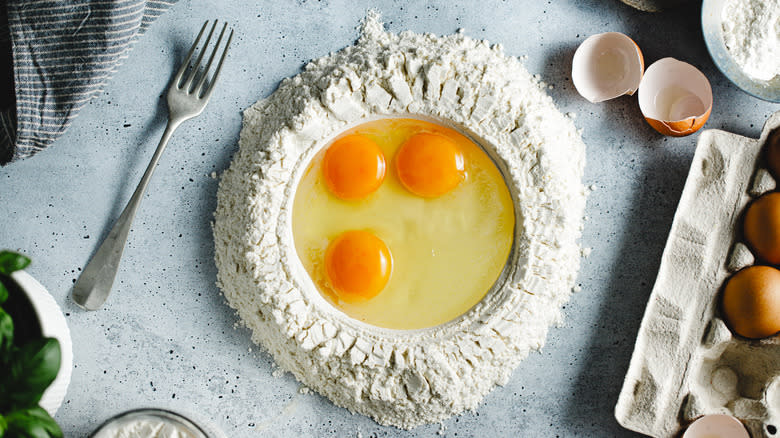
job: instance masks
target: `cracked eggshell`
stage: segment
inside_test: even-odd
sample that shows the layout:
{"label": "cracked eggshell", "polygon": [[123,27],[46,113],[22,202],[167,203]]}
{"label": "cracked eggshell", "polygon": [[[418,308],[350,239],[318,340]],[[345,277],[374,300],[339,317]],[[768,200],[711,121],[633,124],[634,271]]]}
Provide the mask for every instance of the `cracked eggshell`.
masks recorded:
{"label": "cracked eggshell", "polygon": [[706,122],[710,115],[713,101],[711,86],[705,75],[691,64],[668,57],[659,60],[649,66],[639,86],[638,97],[640,109],[647,122],[657,131],[663,135],[676,136],[686,136],[699,130]]}
{"label": "cracked eggshell", "polygon": [[644,62],[642,54],[636,43],[626,35],[616,32],[608,32],[590,36],[580,45],[574,54],[572,68],[572,79],[578,92],[589,101],[595,103],[615,98],[626,94],[633,95],[638,88],[644,71]]}

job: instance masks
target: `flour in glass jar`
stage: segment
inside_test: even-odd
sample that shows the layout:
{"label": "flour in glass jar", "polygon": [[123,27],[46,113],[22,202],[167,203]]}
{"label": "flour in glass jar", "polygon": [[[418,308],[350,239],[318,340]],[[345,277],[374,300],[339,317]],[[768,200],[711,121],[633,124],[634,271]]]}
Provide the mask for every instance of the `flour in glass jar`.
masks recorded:
{"label": "flour in glass jar", "polygon": [[729,53],[745,74],[755,79],[763,81],[770,81],[780,74],[780,0],[726,0],[722,12],[722,32],[723,40]]}

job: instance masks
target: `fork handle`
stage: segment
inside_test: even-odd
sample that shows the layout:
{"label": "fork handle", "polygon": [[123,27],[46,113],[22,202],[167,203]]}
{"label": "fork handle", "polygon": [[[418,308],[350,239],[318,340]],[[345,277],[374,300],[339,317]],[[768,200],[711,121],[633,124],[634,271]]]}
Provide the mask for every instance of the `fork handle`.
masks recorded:
{"label": "fork handle", "polygon": [[107,236],[82,272],[74,286],[72,296],[73,300],[80,306],[88,310],[96,310],[101,307],[108,297],[118,269],[130,228],[144,194],[161,155],[173,133],[180,124],[181,120],[169,120],[169,121],[151,160],[133,194],[116,222]]}

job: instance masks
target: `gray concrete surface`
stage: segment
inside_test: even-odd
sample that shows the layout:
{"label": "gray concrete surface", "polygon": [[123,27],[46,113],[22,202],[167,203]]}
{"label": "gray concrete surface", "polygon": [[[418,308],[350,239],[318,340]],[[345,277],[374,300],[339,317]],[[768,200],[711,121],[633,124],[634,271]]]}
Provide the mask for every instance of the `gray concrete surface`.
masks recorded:
{"label": "gray concrete surface", "polygon": [[[280,80],[299,71],[306,61],[350,45],[357,37],[356,26],[370,7],[380,11],[391,31],[450,33],[463,27],[470,36],[502,44],[510,55],[527,55],[526,67],[554,86],[550,93],[562,111],[575,112],[588,149],[585,183],[596,187],[588,203],[583,245],[594,250],[583,262],[579,282],[582,288],[565,307],[566,323],[552,330],[544,349],[523,362],[506,386],[495,389],[476,411],[443,421],[444,435],[452,437],[593,437],[634,436],[615,422],[612,411],[633,349],[634,341],[698,136],[664,139],[643,121],[635,96],[592,105],[576,94],[570,79],[571,58],[577,45],[589,35],[606,31],[623,31],[636,39],[648,63],[670,55],[698,66],[712,82],[715,104],[707,127],[757,137],[766,118],[780,106],[756,100],[734,87],[714,68],[701,37],[698,6],[661,14],[640,13],[615,0],[405,2],[384,0],[357,3],[341,0],[283,2],[234,0],[203,2],[180,1],[139,40],[128,60],[99,96],[88,105],[57,144],[37,156],[0,169],[0,247],[25,251],[34,261],[28,271],[49,288],[66,313],[72,331],[75,356],[73,378],[66,400],[56,416],[67,436],[85,436],[107,417],[130,408],[156,406],[193,413],[196,420],[211,422],[231,436],[314,437],[435,436],[443,427],[437,424],[403,433],[337,407],[316,394],[302,394],[292,376],[273,377],[273,360],[251,344],[247,330],[235,327],[237,319],[216,289],[210,224],[218,182],[208,174],[226,169],[237,146],[242,109],[273,92]],[[72,284],[124,206],[159,140],[167,115],[162,96],[170,76],[203,20],[217,17],[235,25],[237,34],[220,84],[204,115],[181,126],[163,157],[136,219],[112,295],[103,310],[82,312],[69,299]]]}

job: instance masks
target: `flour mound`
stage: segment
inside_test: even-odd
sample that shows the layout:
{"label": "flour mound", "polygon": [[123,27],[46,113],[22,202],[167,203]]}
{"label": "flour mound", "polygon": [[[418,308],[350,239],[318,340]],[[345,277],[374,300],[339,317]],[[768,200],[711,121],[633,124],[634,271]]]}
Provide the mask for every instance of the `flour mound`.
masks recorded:
{"label": "flour mound", "polygon": [[[270,352],[281,368],[293,373],[301,383],[349,410],[370,416],[378,422],[406,429],[440,420],[475,407],[492,388],[506,383],[515,367],[530,351],[542,348],[549,326],[561,320],[560,308],[570,296],[580,261],[579,239],[586,196],[581,182],[586,150],[571,120],[560,113],[543,90],[544,85],[529,74],[516,58],[504,55],[502,48],[458,34],[441,37],[408,32],[389,34],[373,13],[363,23],[362,35],[355,45],[309,63],[301,74],[282,81],[275,93],[245,111],[239,151],[221,179],[213,227],[219,284],[229,304],[252,331],[252,340]],[[515,203],[516,223],[514,249],[498,287],[464,315],[451,322],[428,329],[401,331],[380,328],[355,321],[328,304],[315,288],[294,251],[291,212],[296,185],[314,155],[336,134],[360,123],[387,116],[422,117],[453,126],[471,135],[495,158],[506,179]]]}

